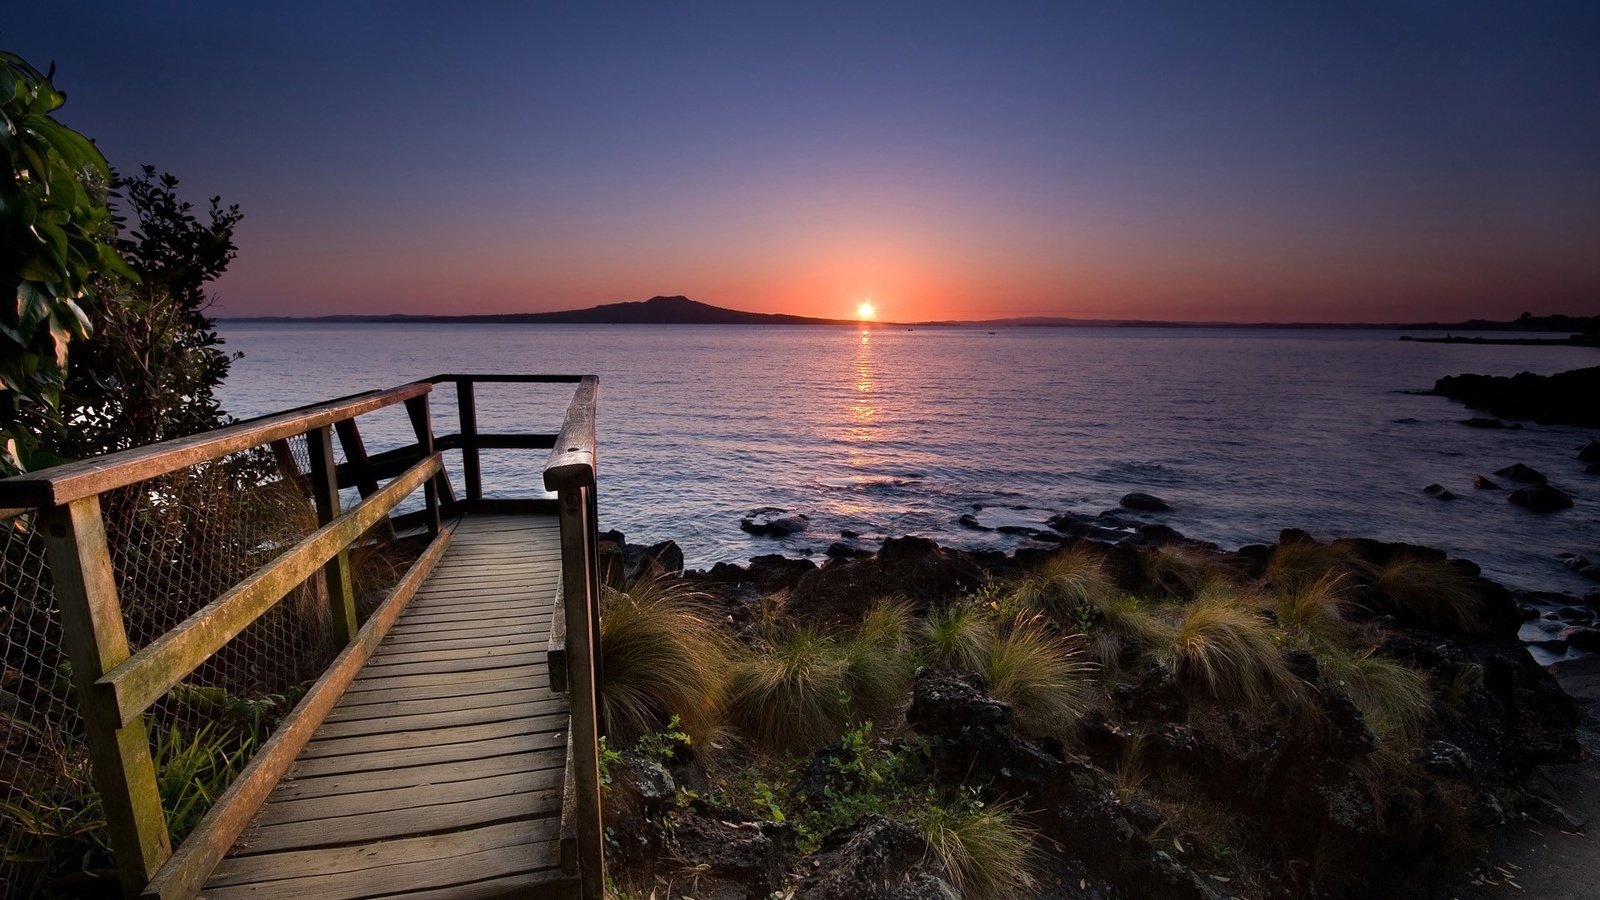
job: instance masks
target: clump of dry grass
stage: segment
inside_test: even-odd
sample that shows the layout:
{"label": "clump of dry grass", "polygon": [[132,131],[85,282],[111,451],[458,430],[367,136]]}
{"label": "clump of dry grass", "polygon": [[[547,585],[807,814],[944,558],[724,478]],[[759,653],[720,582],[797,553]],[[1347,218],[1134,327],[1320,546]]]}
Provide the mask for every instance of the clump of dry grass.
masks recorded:
{"label": "clump of dry grass", "polygon": [[975,804],[954,810],[930,803],[917,813],[916,822],[931,855],[941,866],[960,895],[978,900],[994,900],[1031,896],[1037,881],[1036,832],[1026,824],[1021,810],[1013,804],[991,805]]}
{"label": "clump of dry grass", "polygon": [[756,745],[766,750],[808,752],[839,736],[848,719],[849,662],[837,641],[819,628],[800,624],[781,634],[735,663],[729,677],[727,711],[731,723]]}
{"label": "clump of dry grass", "polygon": [[1480,621],[1483,601],[1475,578],[1446,560],[1402,552],[1393,557],[1379,569],[1374,580],[1376,587],[1402,608],[1433,623],[1468,629],[1476,628]]}
{"label": "clump of dry grass", "polygon": [[1433,715],[1433,696],[1427,675],[1398,661],[1376,655],[1372,651],[1352,652],[1325,649],[1319,656],[1325,674],[1345,692],[1360,711],[1369,729],[1383,742],[1408,741],[1420,733]]}
{"label": "clump of dry grass", "polygon": [[1372,576],[1374,569],[1359,554],[1356,547],[1347,543],[1324,544],[1311,540],[1302,539],[1284,542],[1275,547],[1266,564],[1263,579],[1271,587],[1281,590],[1293,590],[1329,577]]}
{"label": "clump of dry grass", "polygon": [[1282,627],[1287,631],[1306,640],[1337,643],[1345,639],[1351,630],[1347,617],[1350,609],[1350,582],[1346,573],[1330,571],[1314,579],[1298,579],[1281,586],[1271,595],[1271,607]]}
{"label": "clump of dry grass", "polygon": [[994,633],[994,625],[988,610],[974,602],[958,601],[932,612],[920,623],[919,630],[925,654],[932,664],[966,672],[979,672],[983,668]]}
{"label": "clump of dry grass", "polygon": [[1224,577],[1225,573],[1219,559],[1214,555],[1201,550],[1173,545],[1166,545],[1141,551],[1137,556],[1140,580],[1145,590],[1157,596],[1186,600],[1194,597],[1209,584]]}
{"label": "clump of dry grass", "polygon": [[1020,616],[992,637],[981,671],[989,694],[1012,705],[1019,728],[1035,734],[1063,734],[1071,731],[1088,711],[1093,688],[1089,675],[1092,666],[1083,661],[1074,641],[1056,634],[1041,618]]}
{"label": "clump of dry grass", "polygon": [[1219,591],[1206,594],[1182,610],[1181,616],[1150,645],[1151,654],[1181,679],[1204,690],[1214,698],[1255,708],[1294,694],[1293,678],[1285,662],[1272,623],[1237,599]]}
{"label": "clump of dry grass", "polygon": [[661,578],[639,580],[626,592],[604,589],[599,645],[603,676],[598,690],[608,732],[622,741],[631,741],[643,734],[661,729],[675,714],[690,737],[700,743],[715,729],[732,649],[731,642],[702,606],[704,595],[687,589],[677,580]]}
{"label": "clump of dry grass", "polygon": [[1061,621],[1069,619],[1080,605],[1099,603],[1114,591],[1114,584],[1106,569],[1104,557],[1098,552],[1081,544],[1056,551],[1042,563],[1016,580],[1008,595],[1009,605],[1019,610],[1045,613]]}
{"label": "clump of dry grass", "polygon": [[902,701],[911,676],[910,654],[911,610],[904,602],[884,600],[873,605],[852,634],[842,643],[840,648],[846,664],[846,690],[858,712],[868,718],[879,716]]}

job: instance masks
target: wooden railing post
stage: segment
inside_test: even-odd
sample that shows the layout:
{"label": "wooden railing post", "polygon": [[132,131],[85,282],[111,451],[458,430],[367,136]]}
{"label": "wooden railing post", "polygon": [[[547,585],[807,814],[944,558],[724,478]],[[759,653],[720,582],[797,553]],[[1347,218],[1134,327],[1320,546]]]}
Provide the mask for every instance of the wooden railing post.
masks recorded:
{"label": "wooden railing post", "polygon": [[110,841],[124,890],[129,896],[137,895],[172,852],[144,719],[140,716],[122,727],[95,682],[130,655],[98,495],[93,495],[41,512],[52,580],[62,619],[64,648],[70,661],[79,707],[84,721],[95,786],[100,795]]}
{"label": "wooden railing post", "polygon": [[572,765],[577,815],[575,820],[578,866],[581,877],[581,896],[586,900],[600,900],[605,884],[598,752],[599,730],[598,687],[595,663],[599,637],[595,612],[598,604],[593,525],[590,517],[589,488],[580,486],[559,491],[559,519],[562,547],[562,598],[569,666],[569,691]]}
{"label": "wooden railing post", "polygon": [[[429,396],[425,394],[406,401],[406,408],[423,457],[432,456],[435,451]],[[440,505],[442,493],[449,491],[449,482],[442,469],[440,474],[427,482],[424,489],[429,535],[437,535],[441,528]]]}
{"label": "wooden railing post", "polygon": [[462,465],[468,501],[482,500],[483,495],[479,449],[477,445],[478,435],[473,381],[462,375],[456,382],[460,430],[462,442]]}
{"label": "wooden railing post", "polygon": [[[328,425],[306,432],[310,461],[310,479],[319,528],[339,517],[341,510],[332,432]],[[344,547],[322,567],[330,605],[332,633],[336,644],[341,647],[350,643],[359,629],[348,549]]]}

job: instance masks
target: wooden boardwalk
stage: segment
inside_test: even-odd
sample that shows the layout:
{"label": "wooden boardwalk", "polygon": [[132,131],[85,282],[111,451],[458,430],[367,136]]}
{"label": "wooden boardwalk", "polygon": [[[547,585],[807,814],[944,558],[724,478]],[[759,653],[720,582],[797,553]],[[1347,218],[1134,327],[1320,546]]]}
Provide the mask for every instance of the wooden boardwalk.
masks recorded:
{"label": "wooden boardwalk", "polygon": [[552,516],[470,515],[459,521],[444,555],[383,641],[203,887],[202,898],[455,898],[577,896],[577,879],[561,873],[559,849],[569,713],[566,695],[551,691],[546,650],[560,582],[561,554],[557,518]]}

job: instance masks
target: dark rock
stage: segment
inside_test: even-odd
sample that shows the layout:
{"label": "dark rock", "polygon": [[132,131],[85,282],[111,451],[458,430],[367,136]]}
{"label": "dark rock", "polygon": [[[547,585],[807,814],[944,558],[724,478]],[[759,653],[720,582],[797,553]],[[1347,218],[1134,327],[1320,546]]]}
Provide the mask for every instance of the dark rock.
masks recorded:
{"label": "dark rock", "polygon": [[1469,374],[1445,377],[1436,381],[1432,392],[1461,401],[1471,408],[1485,410],[1500,418],[1517,418],[1590,427],[1600,426],[1600,405],[1593,400],[1600,395],[1600,367],[1591,367],[1545,376],[1525,372],[1509,377]]}
{"label": "dark rock", "polygon": [[1010,535],[1030,537],[1037,536],[1042,532],[1038,529],[1025,526],[1013,525],[1001,525],[995,529],[997,532]]}
{"label": "dark rock", "polygon": [[1595,440],[1591,439],[1578,449],[1576,458],[1580,461],[1585,462],[1593,462],[1600,463],[1600,440]]}
{"label": "dark rock", "polygon": [[917,608],[974,590],[984,581],[985,573],[971,555],[940,547],[932,541],[917,537],[887,539],[874,557],[862,559],[838,560],[817,571],[805,573],[794,586],[788,609],[793,614],[816,621],[849,622],[858,619],[873,598],[894,595],[905,597]]}
{"label": "dark rock", "polygon": [[1585,467],[1585,473],[1589,475],[1600,475],[1600,463],[1593,463]]}
{"label": "dark rock", "polygon": [[1587,606],[1593,609],[1600,610],[1600,589],[1592,589],[1585,594],[1583,598],[1583,603]]}
{"label": "dark rock", "polygon": [[1500,419],[1492,418],[1473,417],[1465,420],[1461,420],[1461,424],[1471,427],[1486,429],[1503,429],[1520,430],[1523,426],[1519,424],[1508,425]]}
{"label": "dark rock", "polygon": [[1490,479],[1480,474],[1474,476],[1473,483],[1474,487],[1478,489],[1486,489],[1499,490],[1500,486]]}
{"label": "dark rock", "polygon": [[782,886],[793,844],[793,830],[787,823],[728,821],[706,804],[696,801],[689,809],[675,815],[669,822],[673,855],[684,868],[701,868],[700,882],[695,893],[697,897],[737,897],[746,900],[765,900]]}
{"label": "dark rock", "polygon": [[992,531],[993,529],[979,522],[975,515],[971,513],[964,513],[959,517],[958,522],[962,526],[973,530],[982,531]]}
{"label": "dark rock", "polygon": [[[874,814],[869,814],[851,825],[836,830],[826,837],[813,858],[816,874],[801,882],[793,895],[798,900],[888,900],[892,892],[903,885],[922,861],[927,849],[920,832],[911,826]],[[939,896],[924,894],[912,894],[907,896]]]}
{"label": "dark rock", "polygon": [[1378,749],[1378,740],[1369,728],[1361,712],[1345,691],[1332,683],[1326,678],[1316,657],[1306,651],[1293,651],[1286,655],[1290,670],[1308,686],[1313,703],[1321,710],[1326,728],[1326,745],[1329,751],[1340,756],[1358,756],[1371,753]]}
{"label": "dark rock", "polygon": [[1572,498],[1564,492],[1545,484],[1535,484],[1512,491],[1508,498],[1510,502],[1536,512],[1553,512],[1571,508],[1573,504]]}
{"label": "dark rock", "polygon": [[842,542],[834,542],[826,549],[826,555],[832,558],[848,559],[853,558],[863,558],[872,556],[871,551]]}
{"label": "dark rock", "polygon": [[1425,493],[1437,499],[1444,500],[1452,500],[1457,499],[1457,495],[1437,483],[1433,483],[1424,488]]}
{"label": "dark rock", "polygon": [[794,587],[804,576],[817,571],[816,565],[808,560],[788,558],[780,554],[766,554],[752,557],[746,573],[747,580],[751,581],[768,591]]}
{"label": "dark rock", "polygon": [[1396,424],[1419,424],[1420,420],[1413,417],[1404,417],[1391,420]]}
{"label": "dark rock", "polygon": [[1518,482],[1526,484],[1546,484],[1548,480],[1545,475],[1532,468],[1521,463],[1517,463],[1498,470],[1493,474]]}
{"label": "dark rock", "polygon": [[1459,747],[1444,740],[1435,740],[1427,743],[1418,754],[1418,761],[1428,772],[1464,781],[1472,771],[1472,759]]}
{"label": "dark rock", "polygon": [[1152,664],[1145,667],[1136,680],[1118,680],[1112,690],[1112,701],[1121,714],[1135,721],[1179,721],[1188,710],[1188,699],[1170,669],[1159,664]]}
{"label": "dark rock", "polygon": [[1058,755],[1047,750],[1043,744],[1019,735],[1011,728],[1015,716],[1010,705],[988,696],[980,687],[976,676],[959,676],[944,670],[926,667],[918,671],[914,682],[912,701],[906,713],[907,724],[920,735],[937,740],[942,748],[937,763],[946,776],[968,783],[993,785],[1011,795],[1038,793],[1049,774],[1061,763]]}
{"label": "dark rock", "polygon": [[1152,545],[1161,545],[1185,541],[1184,536],[1174,528],[1160,523],[1147,523],[1139,526],[1137,530],[1139,536],[1143,542]]}
{"label": "dark rock", "polygon": [[1160,512],[1169,511],[1173,508],[1165,501],[1155,496],[1140,492],[1133,492],[1121,497],[1120,506],[1127,509],[1148,512]]}
{"label": "dark rock", "polygon": [[1568,606],[1557,610],[1554,615],[1559,620],[1570,623],[1585,623],[1592,622],[1595,617],[1595,611],[1582,607]]}
{"label": "dark rock", "polygon": [[740,519],[740,529],[753,534],[779,537],[805,531],[809,524],[809,518],[803,514],[793,513],[783,509],[774,507],[762,507],[752,511]]}
{"label": "dark rock", "polygon": [[861,538],[860,533],[850,529],[841,529],[840,536],[846,539],[852,540]]}
{"label": "dark rock", "polygon": [[886,900],[962,900],[962,896],[949,882],[929,872],[915,872],[903,883],[887,895]]}
{"label": "dark rock", "polygon": [[1592,653],[1600,653],[1600,631],[1592,628],[1575,628],[1567,633],[1566,639],[1569,646],[1580,651]]}

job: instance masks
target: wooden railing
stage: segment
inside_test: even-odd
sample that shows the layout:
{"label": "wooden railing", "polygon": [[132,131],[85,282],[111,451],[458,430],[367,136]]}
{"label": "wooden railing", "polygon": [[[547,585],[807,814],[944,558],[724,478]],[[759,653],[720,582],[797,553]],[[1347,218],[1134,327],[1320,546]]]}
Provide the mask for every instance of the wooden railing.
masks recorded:
{"label": "wooden railing", "polygon": [[[476,509],[560,513],[565,646],[558,648],[571,694],[573,751],[569,763],[572,821],[562,822],[588,897],[599,897],[603,879],[599,799],[597,682],[598,588],[596,556],[594,407],[597,381],[591,376],[441,375],[435,378],[257,418],[209,432],[0,480],[0,511],[36,510],[41,527],[94,777],[123,888],[130,897],[193,897],[367,660],[448,547],[456,515]],[[291,460],[290,440],[301,436],[308,442],[309,473],[287,465],[315,505],[316,529],[137,652],[130,649],[100,502],[104,493],[267,445],[282,463]],[[290,593],[320,572],[325,582],[333,634],[340,651],[176,851],[171,847],[144,715],[162,697]],[[484,382],[578,384],[560,434],[482,434],[477,430],[474,384]],[[358,622],[349,558],[352,544],[375,527],[426,528],[428,545],[363,624]],[[542,485],[558,496],[485,500],[479,451],[499,449],[551,449]],[[369,456],[357,425],[357,416],[404,403],[416,443]],[[442,382],[456,385],[460,431],[435,439],[429,404],[430,391]],[[457,500],[443,466],[442,453],[461,451],[466,498]],[[399,516],[393,511],[419,488],[425,493],[422,508]],[[341,509],[340,488],[355,487],[362,498],[347,510]],[[347,461],[336,466],[333,441],[338,437]]]}

